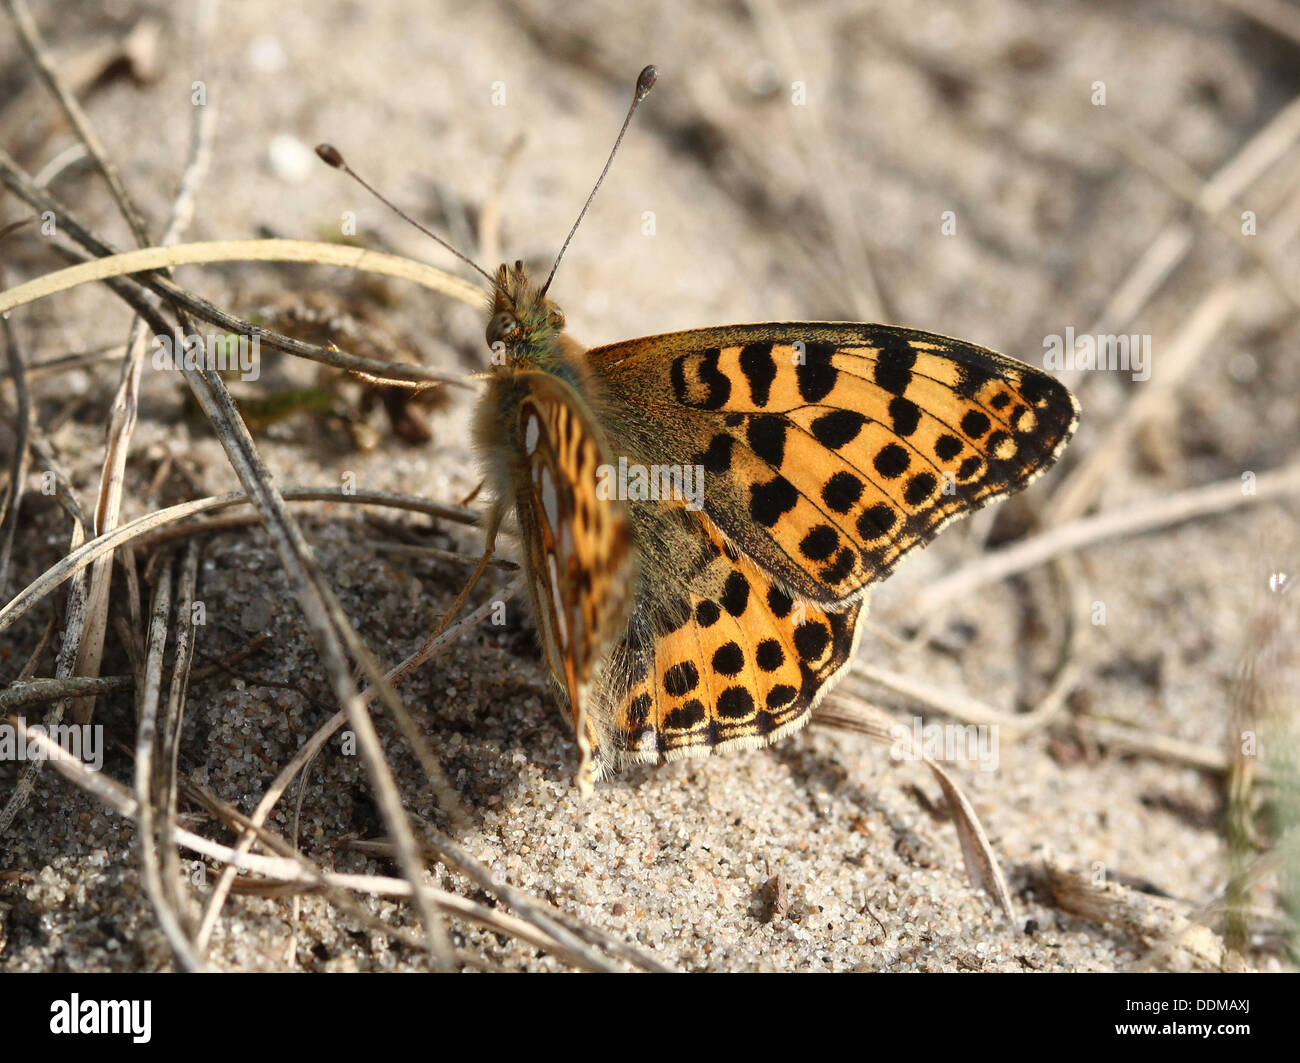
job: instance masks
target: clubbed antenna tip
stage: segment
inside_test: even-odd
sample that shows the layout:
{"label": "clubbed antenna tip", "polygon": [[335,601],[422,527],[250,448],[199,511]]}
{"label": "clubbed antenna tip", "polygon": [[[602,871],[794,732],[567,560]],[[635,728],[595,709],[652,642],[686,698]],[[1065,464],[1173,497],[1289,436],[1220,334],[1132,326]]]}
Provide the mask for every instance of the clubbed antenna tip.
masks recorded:
{"label": "clubbed antenna tip", "polygon": [[655,65],[646,65],[638,76],[634,97],[612,149],[602,171],[559,252],[545,283],[540,290],[539,295],[545,297],[566,250],[589,208],[611,165],[637,107],[647,96],[657,80],[657,71]]}

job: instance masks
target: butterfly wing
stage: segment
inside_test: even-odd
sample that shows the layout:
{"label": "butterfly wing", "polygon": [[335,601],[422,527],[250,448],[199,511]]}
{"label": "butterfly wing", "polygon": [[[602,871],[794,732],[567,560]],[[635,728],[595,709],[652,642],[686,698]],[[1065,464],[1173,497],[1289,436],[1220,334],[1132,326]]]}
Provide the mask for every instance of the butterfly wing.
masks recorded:
{"label": "butterfly wing", "polygon": [[579,787],[588,791],[602,756],[598,731],[587,711],[588,692],[613,637],[624,628],[635,578],[627,509],[619,499],[599,500],[596,491],[600,466],[611,463],[609,447],[579,395],[566,382],[544,371],[514,374],[496,408],[507,410],[504,430],[512,458],[508,478],[519,522],[527,580],[547,661],[555,682],[571,710],[580,752]]}
{"label": "butterfly wing", "polygon": [[802,323],[700,329],[597,348],[586,356],[600,380],[598,414],[616,451],[632,462],[703,467],[702,509],[636,502],[630,511],[642,573],[631,621],[592,697],[593,713],[614,762],[669,759],[770,742],[800,727],[853,656],[865,589],[888,574],[907,552],[925,544],[948,522],[1023,487],[1055,461],[1076,425],[1078,410],[1070,391],[1047,374],[982,348],[928,333],[877,325]]}
{"label": "butterfly wing", "polygon": [[1077,424],[1077,405],[1067,388],[1042,371],[960,340],[891,326],[833,323],[773,323],[692,330],[598,348],[587,354],[606,395],[599,416],[629,460],[688,463],[704,469],[704,510],[728,539],[779,582],[812,602],[835,604],[855,599],[871,583],[886,577],[907,552],[927,543],[947,522],[1020,489],[1055,461]]}
{"label": "butterfly wing", "polygon": [[604,734],[605,765],[705,755],[712,751],[765,745],[799,728],[854,655],[861,601],[833,610],[795,600],[772,577],[733,547],[706,515],[681,509],[632,507],[637,540],[643,549],[642,578],[628,631],[611,652],[610,662],[591,698],[593,716]]}

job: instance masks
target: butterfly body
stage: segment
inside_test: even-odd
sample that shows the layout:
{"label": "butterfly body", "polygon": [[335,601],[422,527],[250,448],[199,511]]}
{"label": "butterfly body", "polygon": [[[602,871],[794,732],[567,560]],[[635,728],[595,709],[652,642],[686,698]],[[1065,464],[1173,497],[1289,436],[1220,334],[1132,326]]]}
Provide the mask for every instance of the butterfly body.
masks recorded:
{"label": "butterfly body", "polygon": [[581,753],[580,787],[629,762],[655,762],[771,743],[801,726],[853,657],[867,589],[950,521],[1024,486],[1054,461],[1075,427],[1078,408],[1068,390],[1041,371],[971,344],[916,330],[852,323],[772,323],[696,329],[586,350],[565,334],[563,313],[532,286],[519,263],[500,269],[486,333],[495,366],[477,414],[475,436],[496,496],[494,519],[515,512],[539,631],[559,699],[572,713]]}

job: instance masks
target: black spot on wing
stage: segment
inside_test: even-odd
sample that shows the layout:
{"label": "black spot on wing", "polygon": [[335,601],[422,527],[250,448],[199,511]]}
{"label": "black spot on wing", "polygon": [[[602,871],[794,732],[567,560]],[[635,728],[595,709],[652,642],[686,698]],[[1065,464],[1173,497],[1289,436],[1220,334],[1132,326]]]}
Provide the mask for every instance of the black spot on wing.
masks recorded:
{"label": "black spot on wing", "polygon": [[954,458],[961,452],[963,445],[960,439],[953,435],[945,433],[937,439],[934,448],[936,456],[945,462]]}
{"label": "black spot on wing", "polygon": [[697,604],[695,612],[697,623],[704,628],[710,628],[720,618],[720,610],[717,604],[710,600],[704,599]]}
{"label": "black spot on wing", "polygon": [[776,364],[771,352],[772,342],[760,342],[746,345],[742,350],[739,361],[741,369],[747,379],[753,404],[760,408],[765,407],[770,397],[770,389],[776,375]]}
{"label": "black spot on wing", "polygon": [[918,427],[920,418],[920,412],[916,404],[901,396],[896,396],[890,401],[889,412],[894,432],[898,435],[904,437],[912,435]]}
{"label": "black spot on wing", "polygon": [[652,700],[648,694],[642,693],[633,700],[627,709],[627,723],[633,728],[641,726],[647,721],[652,704]]}
{"label": "black spot on wing", "polygon": [[861,496],[864,486],[860,479],[844,471],[839,471],[830,477],[822,488],[822,498],[826,505],[836,513],[846,513],[853,507]]}
{"label": "black spot on wing", "polygon": [[796,627],[794,638],[795,648],[804,662],[815,662],[821,659],[831,639],[831,632],[825,624],[811,620]]}
{"label": "black spot on wing", "polygon": [[839,545],[839,537],[834,528],[825,524],[818,524],[809,530],[800,542],[800,550],[805,557],[813,561],[823,561],[830,557],[835,551]]}
{"label": "black spot on wing", "polygon": [[729,719],[743,719],[753,714],[755,710],[755,704],[752,696],[748,690],[740,686],[734,686],[726,689],[719,696],[716,707],[719,716]]}
{"label": "black spot on wing", "polygon": [[820,574],[823,582],[831,586],[835,586],[847,579],[854,569],[856,556],[853,550],[846,547],[840,550],[833,563],[823,568]]}
{"label": "black spot on wing", "polygon": [[905,339],[892,336],[881,341],[873,375],[874,382],[883,389],[899,396],[904,394],[912,380],[912,370],[916,360],[916,353]]}
{"label": "black spot on wing", "polygon": [[676,697],[683,695],[693,690],[698,686],[699,680],[698,672],[693,662],[685,661],[674,665],[667,669],[663,676],[663,682],[664,688],[669,695]]}
{"label": "black spot on wing", "polygon": [[838,449],[853,441],[858,436],[867,419],[861,414],[851,410],[840,409],[831,411],[816,418],[810,425],[810,430],[819,443],[833,449]]}
{"label": "black spot on wing", "polygon": [[714,435],[707,450],[696,454],[693,459],[693,463],[702,466],[706,472],[718,474],[725,473],[730,469],[735,438],[729,433],[721,432]]}
{"label": "black spot on wing", "polygon": [[730,397],[732,380],[718,369],[720,354],[719,349],[710,349],[701,356],[698,372],[700,379],[707,389],[707,393],[700,405],[703,409],[714,410],[722,408]]}
{"label": "black spot on wing", "polygon": [[721,604],[732,617],[739,617],[744,613],[747,606],[750,590],[750,584],[743,574],[738,571],[733,571],[727,578],[721,598]]}
{"label": "black spot on wing", "polygon": [[856,523],[857,529],[864,540],[871,541],[882,537],[891,531],[897,519],[894,509],[885,503],[878,503],[864,510],[859,516]]}
{"label": "black spot on wing", "polygon": [[756,649],[755,659],[760,669],[765,672],[772,672],[776,670],[784,663],[785,657],[781,644],[777,639],[769,638],[759,643]]}
{"label": "black spot on wing", "polygon": [[685,374],[685,364],[690,355],[684,354],[676,358],[672,363],[670,371],[670,377],[674,395],[680,403],[689,404],[689,392]]}
{"label": "black spot on wing", "polygon": [[[799,692],[796,688],[787,684],[777,684],[769,691],[765,700],[768,710],[776,710],[787,707],[794,701]],[[770,724],[768,729],[772,729]]]}
{"label": "black spot on wing", "polygon": [[876,454],[873,463],[876,470],[880,475],[890,479],[894,479],[902,475],[907,469],[910,463],[910,457],[906,449],[897,443],[889,443]]}
{"label": "black spot on wing", "polygon": [[973,439],[979,439],[990,429],[991,423],[987,415],[977,410],[969,410],[963,417],[961,423],[961,430],[969,437]]}
{"label": "black spot on wing", "polygon": [[793,509],[797,503],[798,492],[788,480],[778,475],[768,482],[750,485],[750,514],[760,524],[769,528],[775,525],[785,513]]}
{"label": "black spot on wing", "polygon": [[747,428],[747,440],[751,449],[763,460],[774,467],[780,467],[784,459],[784,448],[788,423],[784,417],[772,415],[758,415],[750,418]]}
{"label": "black spot on wing", "polygon": [[740,646],[734,641],[730,641],[716,650],[712,659],[712,666],[715,673],[729,677],[733,677],[741,673],[744,667],[744,655]]}
{"label": "black spot on wing", "polygon": [[805,345],[802,363],[796,365],[796,381],[801,397],[807,402],[813,403],[821,401],[834,389],[839,372],[832,364],[832,356],[838,347],[833,343],[815,341]]}
{"label": "black spot on wing", "polygon": [[[670,369],[670,379],[675,396],[681,404],[708,410],[719,410],[729,401],[731,390],[731,380],[718,369],[720,350],[715,347],[702,352],[681,355],[674,360]],[[695,368],[695,381],[688,379],[688,367],[693,363]]]}
{"label": "black spot on wing", "polygon": [[703,704],[697,699],[693,699],[672,710],[664,716],[663,722],[665,729],[676,730],[687,730],[698,725],[704,721],[706,713]]}
{"label": "black spot on wing", "polygon": [[923,472],[911,477],[904,492],[905,501],[912,506],[917,506],[931,497],[937,484],[937,478],[930,472]]}

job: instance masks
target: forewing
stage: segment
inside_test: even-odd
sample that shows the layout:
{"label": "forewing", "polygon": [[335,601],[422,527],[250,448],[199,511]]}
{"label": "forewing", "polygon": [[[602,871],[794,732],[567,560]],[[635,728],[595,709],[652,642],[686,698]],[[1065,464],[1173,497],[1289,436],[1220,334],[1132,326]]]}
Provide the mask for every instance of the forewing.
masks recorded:
{"label": "forewing", "polygon": [[889,326],[833,323],[776,323],[693,330],[594,349],[588,356],[603,384],[602,422],[610,425],[618,447],[637,460],[694,464],[704,469],[704,509],[724,535],[781,585],[822,604],[847,603],[890,572],[907,552],[928,542],[946,522],[1020,489],[1054,462],[1076,426],[1077,406],[1068,389],[1046,373],[979,347],[937,335]]}
{"label": "forewing", "polygon": [[580,750],[579,785],[588,789],[601,756],[597,732],[588,714],[587,692],[613,638],[625,627],[635,578],[627,506],[616,499],[599,499],[596,490],[599,466],[610,464],[609,448],[581,398],[570,386],[550,374],[538,372],[518,375],[526,390],[516,409],[519,450],[515,479],[515,499],[523,543],[526,573],[548,665],[569,704]]}

